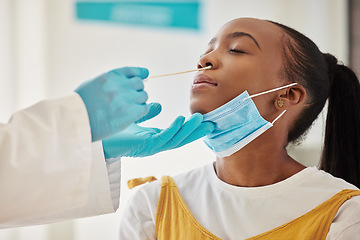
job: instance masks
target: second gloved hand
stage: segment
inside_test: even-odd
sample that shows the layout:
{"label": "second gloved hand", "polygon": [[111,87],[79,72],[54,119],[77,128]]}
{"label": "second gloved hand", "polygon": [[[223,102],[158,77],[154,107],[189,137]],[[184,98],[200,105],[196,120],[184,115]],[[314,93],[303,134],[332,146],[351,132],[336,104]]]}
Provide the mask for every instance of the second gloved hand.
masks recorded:
{"label": "second gloved hand", "polygon": [[162,151],[173,149],[180,147],[198,139],[212,132],[215,127],[213,123],[209,122],[203,122],[203,116],[199,113],[194,113],[185,123],[185,118],[181,116],[177,117],[170,127],[166,129],[151,128],[147,127],[142,127],[136,124],[132,124],[127,128],[113,136],[107,139],[103,140],[103,147],[106,159],[124,156],[127,157],[141,157],[150,156]]}

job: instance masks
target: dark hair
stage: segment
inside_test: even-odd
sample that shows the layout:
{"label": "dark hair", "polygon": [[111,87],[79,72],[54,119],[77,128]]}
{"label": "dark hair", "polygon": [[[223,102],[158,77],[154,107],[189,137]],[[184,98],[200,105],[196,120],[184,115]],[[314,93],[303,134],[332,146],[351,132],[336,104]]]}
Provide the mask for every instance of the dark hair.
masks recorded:
{"label": "dark hair", "polygon": [[360,187],[360,83],[354,72],[349,68],[342,64],[338,64],[338,60],[330,54],[325,54],[320,51],[314,42],[304,35],[293,29],[281,24],[274,22],[268,21],[278,26],[285,32],[282,40],[284,64],[283,75],[289,80],[293,82],[297,82],[305,88],[308,96],[307,101],[307,105],[301,113],[288,135],[288,142],[295,142],[306,133],[323,108],[328,98],[328,104],[324,144],[320,164],[320,168],[357,186]]}

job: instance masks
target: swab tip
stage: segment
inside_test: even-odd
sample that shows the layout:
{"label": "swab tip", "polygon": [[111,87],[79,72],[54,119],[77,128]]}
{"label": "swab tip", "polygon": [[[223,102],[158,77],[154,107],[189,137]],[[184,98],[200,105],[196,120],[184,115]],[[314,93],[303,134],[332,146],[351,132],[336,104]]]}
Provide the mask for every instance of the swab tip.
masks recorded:
{"label": "swab tip", "polygon": [[208,66],[198,69],[200,70],[208,70],[212,68],[212,65],[208,65]]}

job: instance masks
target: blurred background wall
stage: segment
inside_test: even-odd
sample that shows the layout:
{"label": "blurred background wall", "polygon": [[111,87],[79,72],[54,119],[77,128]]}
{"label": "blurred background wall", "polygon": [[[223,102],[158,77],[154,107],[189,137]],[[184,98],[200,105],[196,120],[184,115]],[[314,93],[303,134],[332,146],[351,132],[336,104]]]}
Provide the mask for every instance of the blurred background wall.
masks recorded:
{"label": "blurred background wall", "polygon": [[[346,64],[349,60],[348,1],[344,0],[254,0],[250,1],[240,0],[207,0],[191,1],[200,3],[200,24],[198,28],[190,29],[183,28],[140,26],[110,22],[81,20],[76,17],[76,0],[0,0],[0,121],[6,123],[12,112],[31,105],[44,98],[58,97],[72,92],[81,82],[94,77],[105,71],[122,66],[143,66],[148,68],[153,75],[194,69],[209,40],[225,22],[238,17],[255,17],[277,21],[293,27],[313,39],[323,52],[330,52]],[[33,227],[0,230],[0,239],[15,240],[35,239],[40,240],[55,240],[62,239],[73,240],[118,239],[117,232],[120,215],[130,193],[126,185],[127,179],[152,175],[159,177],[165,174],[174,175],[214,161],[214,156],[200,140],[180,149],[162,153],[144,159],[122,159],[122,187],[120,209],[114,214]],[[158,101],[164,106],[160,116],[146,123],[148,126],[167,127],[176,116],[181,115],[189,117],[189,91],[193,75],[192,73],[179,76],[149,80],[145,85],[151,101]],[[307,139],[300,145],[289,149],[292,155],[299,161],[308,166],[317,165],[322,142],[324,113],[322,114],[308,135]],[[145,2],[192,2],[188,0],[178,1],[142,1]]]}

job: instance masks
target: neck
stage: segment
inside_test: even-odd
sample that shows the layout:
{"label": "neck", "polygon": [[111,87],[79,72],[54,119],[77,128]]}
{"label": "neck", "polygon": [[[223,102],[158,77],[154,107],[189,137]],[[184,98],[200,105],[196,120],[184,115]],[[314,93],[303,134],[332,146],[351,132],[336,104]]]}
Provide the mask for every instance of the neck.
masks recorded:
{"label": "neck", "polygon": [[288,155],[284,145],[280,147],[274,143],[274,144],[265,145],[256,143],[258,139],[256,139],[241,150],[228,157],[222,158],[217,158],[215,165],[215,169],[218,177],[223,181],[232,185],[247,187],[256,187],[270,185],[281,181],[291,176],[304,169],[305,167],[293,159]]}

